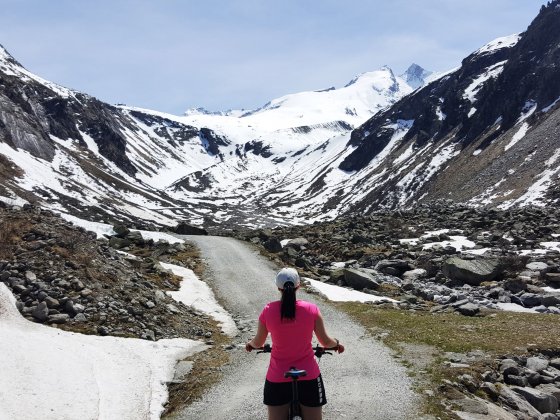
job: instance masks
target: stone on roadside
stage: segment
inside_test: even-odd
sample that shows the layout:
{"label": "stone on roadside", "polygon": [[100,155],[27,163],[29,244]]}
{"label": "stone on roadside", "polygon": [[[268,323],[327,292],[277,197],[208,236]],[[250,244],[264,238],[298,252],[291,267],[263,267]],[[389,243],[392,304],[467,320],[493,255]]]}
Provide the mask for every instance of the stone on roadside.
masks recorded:
{"label": "stone on roadside", "polygon": [[472,285],[480,285],[480,283],[487,281],[491,281],[497,278],[501,274],[502,269],[498,260],[496,259],[481,259],[467,260],[456,257],[451,257],[445,261],[442,267],[442,271],[449,279],[460,282]]}
{"label": "stone on roadside", "polygon": [[380,286],[372,275],[363,271],[355,269],[343,269],[344,275],[345,283],[349,286],[357,290],[361,290],[365,288],[372,289],[376,289]]}
{"label": "stone on roadside", "polygon": [[208,235],[208,232],[203,228],[193,226],[185,222],[179,222],[172,230],[172,231],[178,234],[185,235]]}
{"label": "stone on roadside", "polygon": [[277,238],[271,237],[263,244],[266,250],[272,253],[277,253],[281,251],[282,251],[282,245],[280,241]]}

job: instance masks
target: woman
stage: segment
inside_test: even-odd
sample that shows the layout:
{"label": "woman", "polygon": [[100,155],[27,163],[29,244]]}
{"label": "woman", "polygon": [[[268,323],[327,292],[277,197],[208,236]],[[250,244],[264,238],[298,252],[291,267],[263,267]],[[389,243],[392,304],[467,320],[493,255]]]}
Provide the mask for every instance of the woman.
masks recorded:
{"label": "woman", "polygon": [[284,373],[292,367],[308,371],[306,378],[298,381],[298,391],[303,417],[307,420],[322,420],[322,406],[327,403],[318,364],[315,359],[311,341],[314,332],[321,345],[327,348],[336,347],[336,351],[342,353],[344,348],[337,339],[333,339],[327,334],[320,311],[315,304],[301,300],[296,300],[296,291],[300,285],[300,276],[294,268],[283,268],[276,276],[276,285],[282,294],[281,300],[267,303],[259,317],[258,329],[255,337],[246,344],[246,350],[249,352],[264,345],[270,331],[273,344],[271,357],[264,388],[264,404],[268,406],[268,420],[284,420],[288,415],[290,402],[292,398],[291,379],[284,377]]}

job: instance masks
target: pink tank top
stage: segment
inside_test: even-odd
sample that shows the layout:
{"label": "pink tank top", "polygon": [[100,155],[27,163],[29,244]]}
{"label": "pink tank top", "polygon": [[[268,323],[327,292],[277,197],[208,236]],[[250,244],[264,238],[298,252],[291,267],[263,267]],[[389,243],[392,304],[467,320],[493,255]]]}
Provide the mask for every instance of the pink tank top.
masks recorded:
{"label": "pink tank top", "polygon": [[321,374],[312,349],[312,338],[316,320],[320,313],[319,309],[315,304],[300,300],[296,300],[296,314],[294,320],[281,320],[280,310],[281,306],[281,301],[270,302],[266,305],[258,319],[263,323],[271,334],[272,342],[272,350],[269,367],[265,378],[271,382],[290,382],[289,378],[284,378],[284,373],[293,367],[307,371],[307,376],[303,380],[315,379]]}

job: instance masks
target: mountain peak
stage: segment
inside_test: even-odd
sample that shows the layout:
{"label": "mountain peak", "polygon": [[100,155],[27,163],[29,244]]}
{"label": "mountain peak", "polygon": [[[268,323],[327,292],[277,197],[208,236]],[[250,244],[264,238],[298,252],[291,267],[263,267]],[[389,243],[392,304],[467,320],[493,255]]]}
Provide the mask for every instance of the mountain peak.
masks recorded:
{"label": "mountain peak", "polygon": [[404,73],[400,75],[414,90],[424,85],[427,77],[431,75],[433,72],[426,70],[422,67],[416,63],[412,63]]}

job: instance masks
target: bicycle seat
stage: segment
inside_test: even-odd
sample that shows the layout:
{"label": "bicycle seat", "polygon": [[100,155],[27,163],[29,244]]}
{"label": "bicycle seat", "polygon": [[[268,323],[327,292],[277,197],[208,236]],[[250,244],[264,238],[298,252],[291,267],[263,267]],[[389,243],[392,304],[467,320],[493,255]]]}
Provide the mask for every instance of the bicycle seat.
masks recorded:
{"label": "bicycle seat", "polygon": [[284,373],[284,377],[287,378],[298,379],[299,377],[303,377],[307,375],[307,374],[306,370],[300,370],[293,368],[290,369],[290,370]]}

